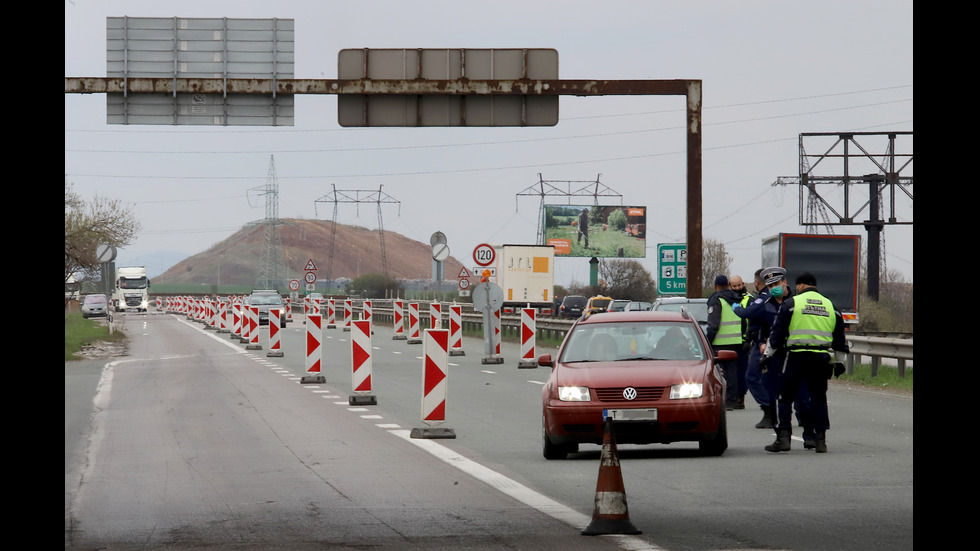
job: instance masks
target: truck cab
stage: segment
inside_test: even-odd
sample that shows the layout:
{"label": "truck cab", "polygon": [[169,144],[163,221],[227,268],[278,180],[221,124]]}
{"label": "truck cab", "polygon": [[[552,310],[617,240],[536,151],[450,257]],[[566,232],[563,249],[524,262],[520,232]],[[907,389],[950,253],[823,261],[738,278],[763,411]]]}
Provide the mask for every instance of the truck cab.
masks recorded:
{"label": "truck cab", "polygon": [[148,292],[150,284],[145,267],[117,267],[112,298],[113,310],[117,312],[129,310],[135,310],[139,312],[147,312],[149,299]]}

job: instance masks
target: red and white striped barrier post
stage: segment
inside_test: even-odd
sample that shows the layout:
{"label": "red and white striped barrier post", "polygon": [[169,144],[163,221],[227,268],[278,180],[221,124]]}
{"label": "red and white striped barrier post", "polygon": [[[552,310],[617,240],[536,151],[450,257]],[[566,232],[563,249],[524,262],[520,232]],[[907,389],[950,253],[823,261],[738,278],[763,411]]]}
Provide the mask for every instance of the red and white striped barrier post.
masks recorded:
{"label": "red and white striped barrier post", "polygon": [[320,374],[322,354],[321,350],[322,332],[321,323],[322,319],[319,311],[308,315],[306,321],[307,334],[306,345],[306,371],[308,375],[301,378],[301,384],[314,384],[325,383],[325,377]]}
{"label": "red and white striped barrier post", "polygon": [[437,302],[433,301],[429,307],[429,318],[430,323],[429,324],[430,328],[435,329],[441,329],[441,305]]}
{"label": "red and white striped barrier post", "polygon": [[352,302],[349,298],[344,300],[343,324],[342,331],[351,331],[350,326],[352,319]]}
{"label": "red and white striped barrier post", "polygon": [[292,301],[291,297],[287,297],[285,303],[285,315],[287,323],[293,322],[292,313]]}
{"label": "red and white striped barrier post", "polygon": [[228,299],[220,299],[218,307],[218,317],[219,321],[218,326],[218,333],[228,333],[230,332],[228,316],[228,308],[229,304]]}
{"label": "red and white striped barrier post", "polygon": [[404,333],[403,301],[396,299],[393,302],[393,319],[394,333],[393,340],[408,340]]}
{"label": "red and white striped barrier post", "polygon": [[349,405],[377,405],[376,396],[372,395],[372,356],[371,333],[371,322],[367,319],[352,321],[351,338],[352,388],[354,394],[349,397]]}
{"label": "red and white striped barrier post", "polygon": [[250,307],[248,305],[242,304],[241,309],[241,333],[240,342],[245,343],[250,342],[251,328],[252,328],[251,321]]}
{"label": "red and white striped barrier post", "polygon": [[497,308],[494,312],[493,319],[493,329],[495,337],[495,355],[500,357],[501,339],[501,309]]}
{"label": "red and white striped barrier post", "polygon": [[[259,311],[258,306],[249,305],[249,341],[245,348],[248,350],[258,350],[262,349],[260,342],[260,338]],[[268,323],[272,323],[271,318],[270,318]]]}
{"label": "red and white striped barrier post", "polygon": [[455,432],[448,428],[435,428],[446,421],[446,405],[448,381],[448,349],[449,331],[445,329],[425,329],[424,334],[423,352],[424,360],[424,368],[422,386],[422,408],[421,419],[429,428],[411,429],[410,438],[455,438]]}
{"label": "red and white striped barrier post", "polygon": [[518,364],[518,368],[536,368],[538,367],[535,355],[536,329],[536,308],[522,308],[521,315],[521,357]]}
{"label": "red and white striped barrier post", "polygon": [[329,298],[327,304],[327,323],[326,328],[331,329],[336,328],[335,313],[335,299]]}
{"label": "red and white striped barrier post", "polygon": [[[363,300],[362,305],[361,319],[366,320],[373,323],[372,314],[373,316],[373,308],[372,301],[368,300]],[[372,335],[373,333],[373,324],[372,326]]]}
{"label": "red and white striped barrier post", "polygon": [[242,326],[243,328],[242,319],[241,304],[236,297],[232,305],[232,312],[233,320],[232,333],[231,337],[241,339],[242,337]]}
{"label": "red and white striped barrier post", "polygon": [[450,343],[449,356],[459,356],[466,355],[461,345],[462,325],[462,318],[461,314],[462,306],[454,304],[449,306],[449,341]]}
{"label": "red and white striped barrier post", "polygon": [[408,344],[421,344],[422,340],[420,335],[419,324],[419,306],[417,302],[409,302],[409,337],[407,341]]}
{"label": "red and white striped barrier post", "polygon": [[208,322],[210,329],[217,331],[220,327],[220,320],[219,299],[216,297],[208,300],[208,313],[209,317]]}
{"label": "red and white striped barrier post", "polygon": [[283,357],[283,352],[281,348],[281,341],[279,333],[280,329],[280,321],[282,314],[278,308],[269,308],[268,341],[269,351],[266,357]]}

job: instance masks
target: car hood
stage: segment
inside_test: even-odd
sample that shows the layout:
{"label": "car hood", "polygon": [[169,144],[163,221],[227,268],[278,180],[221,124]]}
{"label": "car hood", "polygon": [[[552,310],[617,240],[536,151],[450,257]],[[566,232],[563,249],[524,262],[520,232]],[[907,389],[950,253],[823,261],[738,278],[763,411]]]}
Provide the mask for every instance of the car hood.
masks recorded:
{"label": "car hood", "polygon": [[597,362],[578,362],[559,365],[555,380],[559,386],[586,386],[592,388],[631,386],[665,386],[682,382],[703,380],[711,369],[711,360],[695,360],[688,361],[668,360],[636,360],[634,361]]}

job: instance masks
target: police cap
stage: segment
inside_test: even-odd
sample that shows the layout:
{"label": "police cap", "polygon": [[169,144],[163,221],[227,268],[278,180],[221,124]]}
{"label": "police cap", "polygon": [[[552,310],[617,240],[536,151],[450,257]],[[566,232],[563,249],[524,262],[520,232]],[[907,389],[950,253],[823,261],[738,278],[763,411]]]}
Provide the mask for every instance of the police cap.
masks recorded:
{"label": "police cap", "polygon": [[776,266],[777,267],[769,267],[762,270],[761,275],[766,285],[772,285],[786,278],[786,271],[784,268]]}

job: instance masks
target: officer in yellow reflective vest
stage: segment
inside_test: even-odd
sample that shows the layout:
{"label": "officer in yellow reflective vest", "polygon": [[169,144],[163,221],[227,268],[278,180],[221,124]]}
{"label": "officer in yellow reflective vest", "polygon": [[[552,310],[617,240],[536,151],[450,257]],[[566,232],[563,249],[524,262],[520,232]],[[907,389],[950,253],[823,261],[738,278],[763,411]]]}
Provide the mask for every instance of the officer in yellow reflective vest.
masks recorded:
{"label": "officer in yellow reflective vest", "polygon": [[[771,452],[790,451],[792,429],[792,404],[801,385],[805,384],[809,390],[815,449],[817,453],[827,453],[826,430],[830,428],[827,401],[827,382],[832,375],[839,376],[844,370],[844,356],[849,350],[844,334],[844,323],[840,312],[835,309],[831,301],[818,292],[816,278],[806,271],[796,278],[796,294],[782,302],[773,324],[766,350],[767,355],[783,349],[786,353],[778,392],[776,440],[764,448]],[[770,370],[781,366],[769,366]]]}
{"label": "officer in yellow reflective vest", "polygon": [[[741,297],[730,289],[727,275],[717,275],[714,281],[715,291],[709,298],[707,302],[707,339],[711,343],[713,350],[731,350],[737,353],[742,349],[742,320],[732,310],[731,305],[739,302]],[[737,361],[718,363],[726,379],[726,410],[734,410],[737,404],[738,392],[737,369]]]}

